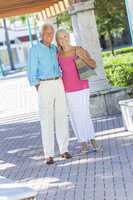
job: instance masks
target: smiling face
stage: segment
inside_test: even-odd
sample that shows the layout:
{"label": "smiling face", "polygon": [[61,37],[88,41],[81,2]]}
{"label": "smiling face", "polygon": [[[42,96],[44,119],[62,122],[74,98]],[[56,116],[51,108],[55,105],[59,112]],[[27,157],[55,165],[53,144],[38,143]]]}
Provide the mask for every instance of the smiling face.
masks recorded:
{"label": "smiling face", "polygon": [[63,32],[58,32],[56,38],[57,44],[62,47],[66,47],[66,46],[70,45],[70,38],[68,33],[64,31],[65,32],[61,31]]}
{"label": "smiling face", "polygon": [[46,46],[50,46],[50,45],[52,42],[54,35],[54,30],[52,26],[47,26],[49,25],[45,26],[44,25],[42,32],[42,39],[44,43]]}

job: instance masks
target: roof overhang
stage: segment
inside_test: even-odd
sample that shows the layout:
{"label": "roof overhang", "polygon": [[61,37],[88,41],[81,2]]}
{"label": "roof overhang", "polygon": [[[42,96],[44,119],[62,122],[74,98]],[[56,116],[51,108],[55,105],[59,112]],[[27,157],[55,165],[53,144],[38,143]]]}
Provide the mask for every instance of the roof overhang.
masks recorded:
{"label": "roof overhang", "polygon": [[[30,13],[38,12],[44,10],[49,9],[50,16],[55,15],[52,13],[58,14],[64,10],[67,9],[70,4],[69,5],[69,0],[61,0],[63,1],[55,0],[9,0],[11,1],[5,0],[0,0],[0,18],[2,18],[14,16],[18,16]],[[47,15],[47,12],[46,13]]]}

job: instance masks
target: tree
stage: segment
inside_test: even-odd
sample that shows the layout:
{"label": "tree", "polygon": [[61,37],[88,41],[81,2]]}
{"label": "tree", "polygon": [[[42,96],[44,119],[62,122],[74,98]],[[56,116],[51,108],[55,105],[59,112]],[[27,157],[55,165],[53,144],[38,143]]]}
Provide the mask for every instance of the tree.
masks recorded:
{"label": "tree", "polygon": [[124,0],[110,0],[112,1],[106,0],[95,0],[96,15],[96,19],[99,33],[101,35],[108,36],[111,46],[113,56],[114,54],[114,34],[118,34],[122,33],[125,28],[126,24],[126,12]]}
{"label": "tree", "polygon": [[71,16],[67,13],[69,12],[65,12],[57,16],[57,23],[58,27],[61,26],[65,28],[69,31],[72,31],[72,29]]}

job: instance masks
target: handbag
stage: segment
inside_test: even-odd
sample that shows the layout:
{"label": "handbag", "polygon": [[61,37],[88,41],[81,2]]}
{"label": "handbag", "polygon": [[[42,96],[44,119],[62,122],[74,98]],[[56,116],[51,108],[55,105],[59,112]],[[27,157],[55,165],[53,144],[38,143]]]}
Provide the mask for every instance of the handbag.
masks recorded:
{"label": "handbag", "polygon": [[83,80],[88,79],[93,76],[96,76],[97,74],[94,68],[93,70],[90,65],[86,64],[82,59],[77,56],[75,59],[75,63],[79,74],[80,79]]}

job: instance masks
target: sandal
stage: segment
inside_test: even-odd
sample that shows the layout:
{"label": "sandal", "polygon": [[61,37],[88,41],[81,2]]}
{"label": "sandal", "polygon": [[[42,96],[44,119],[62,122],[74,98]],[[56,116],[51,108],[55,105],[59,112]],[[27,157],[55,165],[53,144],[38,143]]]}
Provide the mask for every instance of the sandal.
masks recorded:
{"label": "sandal", "polygon": [[69,159],[72,158],[71,154],[68,152],[66,152],[62,154],[61,157],[65,159]]}
{"label": "sandal", "polygon": [[46,164],[50,165],[55,163],[54,162],[53,157],[48,157],[46,163]]}

